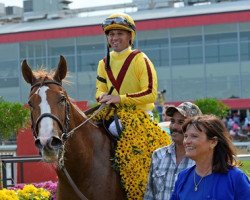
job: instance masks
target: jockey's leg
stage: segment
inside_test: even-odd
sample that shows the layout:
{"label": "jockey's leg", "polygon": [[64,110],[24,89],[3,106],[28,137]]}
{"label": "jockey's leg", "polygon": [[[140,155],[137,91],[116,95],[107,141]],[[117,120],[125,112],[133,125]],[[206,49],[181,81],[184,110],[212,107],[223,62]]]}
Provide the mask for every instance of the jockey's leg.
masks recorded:
{"label": "jockey's leg", "polygon": [[[118,131],[116,125],[115,121],[112,121],[108,128],[111,134],[116,137],[119,137]],[[150,117],[152,120],[154,119],[153,112],[151,111],[146,111],[146,112]],[[119,126],[121,131],[123,130],[123,129],[120,119],[118,119]]]}
{"label": "jockey's leg", "polygon": [[[109,129],[110,133],[114,136],[117,137],[119,137],[118,131],[116,125],[115,121],[112,121],[108,129]],[[118,123],[119,123],[120,130],[124,130],[123,129],[120,119],[118,119]]]}
{"label": "jockey's leg", "polygon": [[150,117],[153,121],[154,117],[154,116],[152,111],[146,111],[146,112]]}

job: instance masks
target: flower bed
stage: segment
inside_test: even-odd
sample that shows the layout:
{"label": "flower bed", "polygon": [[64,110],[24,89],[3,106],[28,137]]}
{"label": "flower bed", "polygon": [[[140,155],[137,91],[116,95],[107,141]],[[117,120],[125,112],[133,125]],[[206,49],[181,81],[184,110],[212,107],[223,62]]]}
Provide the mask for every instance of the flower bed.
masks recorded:
{"label": "flower bed", "polygon": [[15,186],[8,189],[4,189],[0,190],[0,200],[56,200],[56,194],[57,182],[47,181],[47,182],[28,184],[18,184]]}

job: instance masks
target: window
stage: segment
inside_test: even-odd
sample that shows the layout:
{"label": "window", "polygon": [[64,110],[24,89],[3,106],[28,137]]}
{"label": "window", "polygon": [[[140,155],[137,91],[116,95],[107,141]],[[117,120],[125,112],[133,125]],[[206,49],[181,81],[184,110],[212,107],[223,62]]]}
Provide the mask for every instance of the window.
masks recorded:
{"label": "window", "polygon": [[33,0],[25,0],[24,2],[23,0],[24,12],[32,12],[33,10]]}

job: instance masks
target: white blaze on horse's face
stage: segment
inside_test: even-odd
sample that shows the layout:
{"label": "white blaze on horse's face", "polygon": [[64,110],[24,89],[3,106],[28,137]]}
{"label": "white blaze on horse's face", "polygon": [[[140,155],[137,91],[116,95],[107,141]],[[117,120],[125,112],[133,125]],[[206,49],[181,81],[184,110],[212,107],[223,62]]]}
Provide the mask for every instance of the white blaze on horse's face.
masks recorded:
{"label": "white blaze on horse's face", "polygon": [[[39,136],[41,140],[41,143],[46,142],[47,138],[49,138],[52,136],[53,126],[53,122],[52,118],[48,117],[44,117],[41,121],[40,123]],[[47,100],[47,95],[46,93],[49,88],[48,86],[42,86],[42,87],[38,89],[36,93],[40,96],[41,100],[41,103],[39,104],[41,112],[41,115],[45,113],[51,113],[51,108]]]}

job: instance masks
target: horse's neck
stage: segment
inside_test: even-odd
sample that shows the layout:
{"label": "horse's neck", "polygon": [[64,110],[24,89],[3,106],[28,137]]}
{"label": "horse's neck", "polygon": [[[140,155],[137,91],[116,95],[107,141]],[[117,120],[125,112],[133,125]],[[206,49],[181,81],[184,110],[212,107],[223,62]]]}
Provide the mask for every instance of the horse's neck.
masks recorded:
{"label": "horse's neck", "polygon": [[71,115],[70,124],[70,128],[72,129],[79,125],[80,124],[87,119],[86,115],[78,108],[72,104],[70,106],[70,117]]}
{"label": "horse's neck", "polygon": [[[120,178],[118,174],[112,169],[110,160],[111,156],[110,154],[111,150],[111,142],[107,135],[103,133],[104,129],[97,128],[93,124],[89,123],[84,124],[78,129],[74,133],[66,142],[65,151],[65,164],[68,171],[75,183],[83,192],[87,197],[91,197],[91,199],[101,199],[108,200],[123,199],[124,195],[123,191],[120,186]],[[71,128],[72,128],[85,120],[87,120],[77,112],[73,111],[71,113],[71,118],[76,118],[72,121]],[[67,193],[62,185],[67,183],[63,174],[59,174],[59,178],[61,181],[61,185],[59,190],[63,193],[63,191]],[[72,199],[72,197],[64,195],[65,199]],[[65,188],[68,190],[69,186]]]}
{"label": "horse's neck", "polygon": [[[88,165],[89,160],[93,160],[92,167],[95,167],[95,163],[98,167],[98,161],[102,160],[101,162],[105,162],[110,164],[109,160],[111,155],[110,156],[111,148],[111,142],[107,135],[103,133],[104,129],[99,128],[88,121],[86,116],[73,107],[72,106],[71,111],[70,129],[69,131],[74,129],[82,123],[84,123],[80,127],[76,129],[72,135],[68,140],[68,144],[66,148],[70,153],[70,158],[66,159],[81,159],[78,161],[85,165]],[[88,122],[85,123],[86,119]],[[101,158],[105,158],[104,160]]]}

